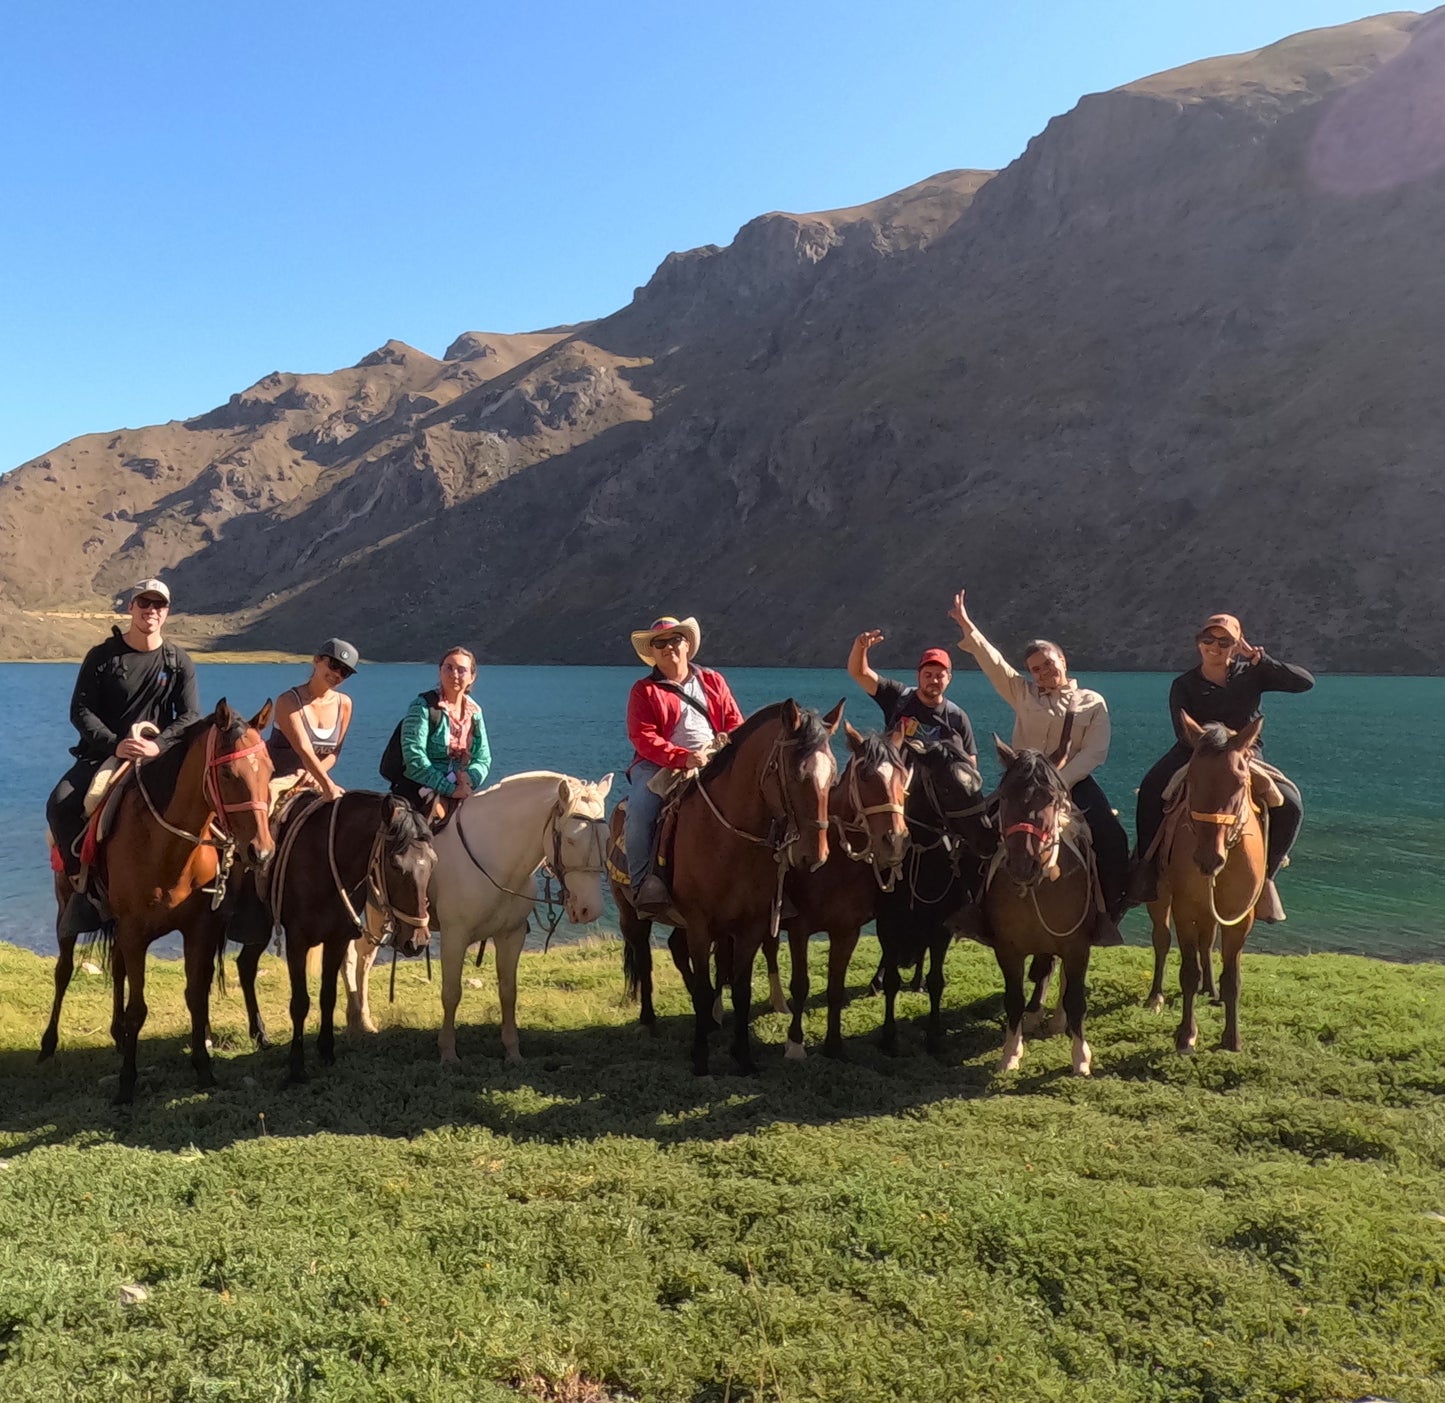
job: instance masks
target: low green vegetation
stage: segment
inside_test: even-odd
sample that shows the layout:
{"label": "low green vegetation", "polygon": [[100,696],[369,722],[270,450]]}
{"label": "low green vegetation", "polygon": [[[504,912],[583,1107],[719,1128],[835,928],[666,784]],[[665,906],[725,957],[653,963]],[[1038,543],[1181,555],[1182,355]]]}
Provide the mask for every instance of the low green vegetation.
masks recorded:
{"label": "low green vegetation", "polygon": [[[503,1065],[490,960],[462,1001],[459,1069],[436,1064],[437,991],[416,961],[400,966],[394,1007],[380,970],[373,1003],[384,1030],[320,1068],[307,1038],[312,1082],[283,1090],[284,1051],[251,1052],[237,992],[214,1001],[220,1090],[196,1093],[187,1060],[179,967],[153,961],[140,1102],[130,1111],[110,1107],[109,981],[77,973],[54,1063],[33,1064],[52,989],[49,962],[0,946],[0,1399],[21,1400],[556,1400],[1090,1400],[1445,1399],[1445,969],[1327,956],[1246,958],[1242,1054],[1172,1052],[1175,1011],[1147,1014],[1148,952],[1102,951],[1092,976],[1094,1079],[1069,1076],[1067,1039],[1031,1039],[1019,1073],[994,1075],[1002,1006],[991,956],[969,945],[949,957],[948,1056],[926,1057],[920,1028],[904,1024],[905,1054],[890,1061],[875,1048],[880,1003],[860,995],[877,947],[865,940],[855,961],[847,1063],[782,1061],[783,1017],[760,1015],[761,1077],[732,1077],[720,1038],[709,1080],[688,1073],[686,1000],[665,954],[659,959],[660,1036],[643,1035],[621,999],[618,946],[603,944],[525,956],[519,1005],[525,1064]],[[284,968],[268,956],[260,988],[273,1037],[289,1037]],[[1219,1035],[1219,1010],[1204,1008],[1201,1048]],[[926,996],[904,995],[904,1016],[922,1015]]]}

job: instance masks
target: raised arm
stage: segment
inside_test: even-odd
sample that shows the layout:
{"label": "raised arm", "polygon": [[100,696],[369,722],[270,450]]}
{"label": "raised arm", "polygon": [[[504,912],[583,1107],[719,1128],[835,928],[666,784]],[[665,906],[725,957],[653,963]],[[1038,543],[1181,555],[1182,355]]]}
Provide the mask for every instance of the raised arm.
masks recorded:
{"label": "raised arm", "polygon": [[869,649],[885,640],[883,634],[879,630],[865,630],[855,638],[848,660],[847,669],[850,676],[869,696],[875,695],[879,684],[879,675],[872,667],[869,660]]}
{"label": "raised arm", "polygon": [[1028,696],[1028,685],[1016,670],[1009,664],[972,621],[965,608],[965,592],[961,589],[955,597],[954,606],[949,615],[959,626],[961,634],[958,647],[973,656],[997,693],[1015,710]]}

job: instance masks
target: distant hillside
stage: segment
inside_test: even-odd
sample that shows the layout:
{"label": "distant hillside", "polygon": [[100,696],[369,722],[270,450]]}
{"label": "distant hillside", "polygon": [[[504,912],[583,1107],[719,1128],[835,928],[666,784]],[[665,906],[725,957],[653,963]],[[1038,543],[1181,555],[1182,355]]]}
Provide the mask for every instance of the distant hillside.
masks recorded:
{"label": "distant hillside", "polygon": [[[845,211],[761,215],[731,242],[670,255],[627,307],[597,322],[526,335],[464,334],[437,360],[395,341],[331,375],[272,374],[199,419],[74,440],[0,479],[0,598],[34,612],[93,609],[138,574],[164,570],[191,616],[177,625],[234,646],[309,648],[318,634],[345,633],[370,657],[429,657],[440,638],[470,638],[486,660],[627,662],[626,627],[663,609],[700,614],[715,661],[837,663],[859,627],[884,626],[899,657],[948,634],[947,597],[964,582],[980,619],[1004,643],[1037,632],[1062,637],[1081,666],[1168,667],[1188,662],[1197,618],[1222,606],[1242,615],[1258,641],[1322,670],[1438,671],[1445,653],[1442,355],[1445,351],[1445,116],[1445,11],[1391,14],[1198,63],[1080,100],[1003,172],[951,171]],[[63,651],[49,617],[25,616],[9,651]]]}

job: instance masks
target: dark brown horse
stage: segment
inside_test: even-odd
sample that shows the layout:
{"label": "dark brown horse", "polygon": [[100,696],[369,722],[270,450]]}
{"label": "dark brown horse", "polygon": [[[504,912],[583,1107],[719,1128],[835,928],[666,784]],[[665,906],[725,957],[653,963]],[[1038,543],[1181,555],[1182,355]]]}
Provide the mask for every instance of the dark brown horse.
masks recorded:
{"label": "dark brown horse", "polygon": [[[808,957],[809,936],[826,930],[829,940],[826,1034],[823,1049],[826,1056],[842,1057],[841,1014],[848,968],[863,925],[874,918],[880,891],[894,884],[909,841],[903,813],[911,771],[894,738],[862,734],[845,726],[851,757],[829,795],[831,838],[827,862],[815,871],[795,870],[789,874],[785,887],[797,913],[782,922],[788,934],[791,960],[790,992],[792,1017],[784,1056],[797,1060],[805,1056],[802,1021],[809,990]],[[776,959],[776,948],[769,952],[770,971]]]}
{"label": "dark brown horse", "polygon": [[[732,1052],[740,1072],[755,1072],[750,1043],[752,967],[759,947],[772,936],[772,921],[781,893],[781,879],[789,868],[819,868],[828,859],[828,796],[837,769],[829,745],[842,716],[843,701],[824,717],[789,700],[764,707],[749,717],[683,795],[677,807],[669,864],[675,909],[682,928],[670,943],[675,961],[692,997],[695,1017],[692,1064],[697,1075],[708,1074],[708,1037],[714,1025],[712,980],[705,975],[715,952],[720,975],[731,987],[734,1014]],[[624,969],[628,988],[643,995],[641,1022],[652,1027],[650,921],[640,919],[631,906],[625,882],[614,879],[613,888],[624,939]]]}
{"label": "dark brown horse", "polygon": [[993,948],[1004,980],[1007,1029],[999,1070],[1014,1070],[1022,1058],[1025,962],[1030,956],[1047,958],[1035,965],[1044,979],[1056,956],[1063,967],[1062,1007],[1073,1042],[1072,1063],[1075,1074],[1090,1075],[1092,1054],[1084,1036],[1086,977],[1092,945],[1097,937],[1118,943],[1117,931],[1101,917],[1086,842],[1087,830],[1054,761],[1036,750],[1013,750],[994,737],[1004,771],[997,793],[997,823],[1001,844],[986,874],[982,904],[982,937]]}
{"label": "dark brown horse", "polygon": [[[115,918],[100,939],[109,948],[114,992],[112,1034],[123,1058],[116,1101],[126,1104],[135,1098],[137,1043],[148,1012],[145,1000],[145,957],[151,943],[175,929],[183,935],[187,1006],[191,1016],[191,1062],[202,1088],[215,1085],[208,1046],[210,986],[224,946],[224,923],[219,908],[226,881],[237,878],[232,865],[264,867],[272,848],[267,816],[271,761],[259,732],[269,722],[270,702],[248,723],[222,699],[212,714],[193,723],[164,754],[137,767],[134,780],[120,797],[114,825],[101,857],[106,900]],[[52,1045],[59,1009],[58,999],[44,1043]]]}
{"label": "dark brown horse", "polygon": [[302,1038],[310,1005],[306,969],[308,950],[322,946],[318,1056],[325,1066],[334,1063],[334,1014],[338,976],[353,940],[380,944],[387,926],[405,953],[417,953],[429,942],[427,892],[435,862],[429,825],[407,802],[392,795],[351,790],[335,800],[303,797],[283,816],[277,836],[277,855],[268,888],[271,917],[284,932],[289,979],[292,1028],[288,1080],[294,1084],[307,1081]]}
{"label": "dark brown horse", "polygon": [[1193,747],[1184,782],[1181,811],[1168,817],[1161,850],[1159,899],[1149,905],[1156,964],[1150,1008],[1162,1007],[1162,979],[1169,946],[1171,914],[1181,953],[1180,985],[1183,1005],[1175,1046],[1181,1054],[1194,1051],[1198,1034],[1193,1005],[1203,976],[1209,972],[1210,952],[1218,932],[1223,958],[1219,992],[1226,1012],[1221,1048],[1239,1051],[1238,1009],[1242,953],[1266,879],[1266,809],[1253,803],[1249,758],[1264,722],[1259,717],[1236,733],[1216,722],[1203,727],[1182,711],[1179,715],[1185,738]]}

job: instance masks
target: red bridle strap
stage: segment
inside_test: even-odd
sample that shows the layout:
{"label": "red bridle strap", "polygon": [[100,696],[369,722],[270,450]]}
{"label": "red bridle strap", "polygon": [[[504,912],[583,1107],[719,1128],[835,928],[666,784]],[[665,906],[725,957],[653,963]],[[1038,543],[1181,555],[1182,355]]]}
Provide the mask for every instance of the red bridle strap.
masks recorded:
{"label": "red bridle strap", "polygon": [[1036,837],[1042,842],[1050,842],[1053,835],[1033,823],[1025,822],[1018,822],[1005,829],[1003,836],[1006,838],[1016,833],[1023,832]]}
{"label": "red bridle strap", "polygon": [[[207,766],[205,784],[207,802],[211,804],[220,819],[226,813],[245,811],[267,812],[270,802],[254,800],[230,804],[225,803],[220,791],[216,771],[224,764],[253,755],[266,748],[265,740],[259,740],[253,745],[220,755],[215,755],[216,731],[214,727],[207,734]],[[223,832],[227,830],[222,818],[220,825]]]}

